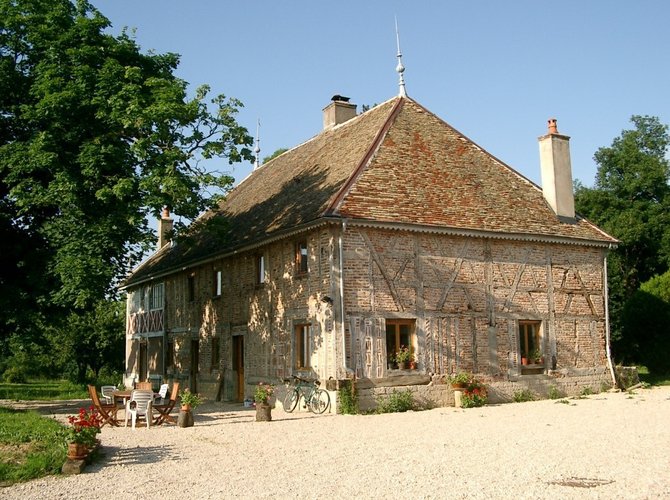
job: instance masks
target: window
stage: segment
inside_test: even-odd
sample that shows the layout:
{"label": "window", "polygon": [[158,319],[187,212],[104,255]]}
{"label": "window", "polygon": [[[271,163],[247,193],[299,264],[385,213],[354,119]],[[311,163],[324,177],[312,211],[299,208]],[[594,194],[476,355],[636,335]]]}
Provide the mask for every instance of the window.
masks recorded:
{"label": "window", "polygon": [[220,362],[220,341],[219,337],[212,337],[212,346],[211,369],[213,370],[218,370]]}
{"label": "window", "polygon": [[216,272],[215,270],[214,283],[214,296],[219,298],[222,294],[222,272],[221,270],[217,270]]}
{"label": "window", "polygon": [[533,364],[543,356],[542,349],[542,345],[540,332],[541,322],[539,321],[519,321],[519,328],[520,350],[522,360],[522,364]]}
{"label": "window", "polygon": [[299,369],[308,368],[310,367],[310,351],[309,347],[310,337],[310,332],[311,328],[309,324],[301,324],[295,326],[294,350],[295,362],[295,368]]}
{"label": "window", "polygon": [[308,251],[307,244],[306,240],[302,240],[297,243],[296,248],[296,274],[306,274],[308,271]]}
{"label": "window", "polygon": [[164,305],[163,303],[164,299],[164,284],[162,283],[152,285],[150,292],[149,301],[150,310],[154,310],[163,309]]}
{"label": "window", "polygon": [[266,276],[265,263],[264,255],[258,255],[256,259],[256,284],[264,284],[266,280]]}
{"label": "window", "polygon": [[195,301],[195,276],[196,275],[192,274],[188,276],[187,281],[187,285],[188,301],[191,302]]}
{"label": "window", "polygon": [[387,356],[390,361],[401,347],[409,347],[411,357],[415,356],[415,319],[386,319],[386,340]]}

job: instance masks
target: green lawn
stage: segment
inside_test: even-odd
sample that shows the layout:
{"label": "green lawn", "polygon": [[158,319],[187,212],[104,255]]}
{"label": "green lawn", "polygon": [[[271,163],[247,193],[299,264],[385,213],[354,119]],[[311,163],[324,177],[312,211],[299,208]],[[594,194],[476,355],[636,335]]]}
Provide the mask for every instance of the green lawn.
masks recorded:
{"label": "green lawn", "polygon": [[644,366],[638,366],[638,372],[641,383],[642,381],[651,385],[670,385],[670,375],[654,374],[650,373],[648,369]]}
{"label": "green lawn", "polygon": [[63,434],[65,427],[53,419],[43,417],[34,411],[26,411],[16,410],[0,407],[0,487],[15,483],[53,474],[58,474],[66,458],[66,446]]}
{"label": "green lawn", "polygon": [[68,381],[34,381],[27,383],[0,383],[0,399],[21,400],[56,400],[79,399],[85,399],[89,397],[85,386],[72,383]]}

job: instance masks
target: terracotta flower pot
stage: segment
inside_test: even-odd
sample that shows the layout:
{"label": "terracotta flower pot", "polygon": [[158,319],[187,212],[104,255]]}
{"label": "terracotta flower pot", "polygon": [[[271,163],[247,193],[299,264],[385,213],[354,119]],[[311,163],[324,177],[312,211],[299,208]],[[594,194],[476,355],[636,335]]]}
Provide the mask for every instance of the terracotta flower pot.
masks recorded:
{"label": "terracotta flower pot", "polygon": [[68,445],[67,458],[71,460],[82,460],[88,455],[89,451],[86,445],[81,443],[69,443]]}

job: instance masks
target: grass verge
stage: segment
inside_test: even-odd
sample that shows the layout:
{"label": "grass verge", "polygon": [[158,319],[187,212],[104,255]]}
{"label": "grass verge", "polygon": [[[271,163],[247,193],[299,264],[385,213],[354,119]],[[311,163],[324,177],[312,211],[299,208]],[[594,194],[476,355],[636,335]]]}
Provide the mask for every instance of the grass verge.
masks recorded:
{"label": "grass verge", "polygon": [[647,367],[643,366],[638,366],[638,373],[640,381],[653,385],[657,386],[670,385],[670,374],[656,374],[650,373]]}
{"label": "grass verge", "polygon": [[88,399],[88,394],[85,386],[77,384],[64,380],[56,381],[32,381],[28,383],[0,383],[0,399],[19,400],[57,400],[80,399]]}
{"label": "grass verge", "polygon": [[14,483],[54,474],[59,474],[66,457],[66,448],[64,436],[64,426],[52,419],[43,417],[34,411],[28,411],[16,410],[0,407],[0,486],[7,486]]}

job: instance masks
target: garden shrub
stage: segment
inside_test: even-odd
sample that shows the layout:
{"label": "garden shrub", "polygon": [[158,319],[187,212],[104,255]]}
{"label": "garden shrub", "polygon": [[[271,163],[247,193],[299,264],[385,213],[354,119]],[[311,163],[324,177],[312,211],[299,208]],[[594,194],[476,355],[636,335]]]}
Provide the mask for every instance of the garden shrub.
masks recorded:
{"label": "garden shrub", "polygon": [[514,392],[513,398],[514,402],[526,402],[533,401],[535,398],[533,392],[526,388]]}
{"label": "garden shrub", "polygon": [[561,396],[560,392],[556,386],[555,385],[551,385],[549,389],[548,394],[549,398],[553,400],[561,398]]}
{"label": "garden shrub", "polygon": [[412,391],[408,389],[400,391],[393,389],[392,393],[386,397],[380,395],[377,398],[377,413],[386,413],[405,412],[414,409],[414,404]]}
{"label": "garden shrub", "polygon": [[359,414],[358,400],[358,396],[355,390],[355,388],[352,381],[351,385],[343,385],[340,389],[338,394],[339,398],[339,410],[341,414]]}

